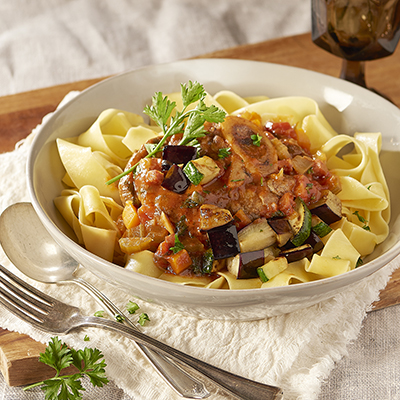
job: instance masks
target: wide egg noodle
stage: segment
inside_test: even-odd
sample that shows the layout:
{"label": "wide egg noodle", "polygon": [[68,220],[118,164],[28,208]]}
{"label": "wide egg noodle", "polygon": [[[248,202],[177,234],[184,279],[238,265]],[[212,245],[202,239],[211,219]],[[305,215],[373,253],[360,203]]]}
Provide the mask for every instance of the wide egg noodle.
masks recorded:
{"label": "wide egg noodle", "polygon": [[119,234],[115,221],[122,212],[123,208],[112,199],[101,196],[99,192],[94,186],[87,185],[78,190],[64,190],[61,195],[54,200],[55,205],[60,212],[73,229],[77,237],[87,250],[109,261],[113,261],[115,247]]}
{"label": "wide egg noodle", "polygon": [[[331,232],[328,239],[323,248],[321,254],[322,257],[337,259],[348,260],[350,263],[349,267],[352,269],[356,268],[357,263],[360,257],[360,254],[349,239],[340,228]],[[312,271],[312,272],[320,273],[316,271]],[[313,257],[316,255],[314,253]]]}
{"label": "wide egg noodle", "polygon": [[242,98],[248,103],[251,104],[267,100],[269,99],[269,97],[264,95],[258,95],[254,96],[247,96]]}
{"label": "wide egg noodle", "polygon": [[351,270],[351,264],[350,260],[338,258],[326,257],[314,254],[308,268],[307,267],[307,272],[311,272],[319,275],[324,278],[330,277],[342,274]]}
{"label": "wide egg noodle", "polygon": [[128,159],[131,155],[131,151],[123,144],[123,139],[130,128],[144,123],[144,118],[136,114],[116,109],[107,109],[101,113],[94,123],[90,127],[87,131],[79,135],[77,144],[85,147],[89,147],[94,151],[99,151],[106,154],[111,157],[114,162],[122,168],[126,165]]}
{"label": "wide egg noodle", "polygon": [[367,155],[368,155],[370,161],[367,165],[361,177],[361,182],[371,182],[369,189],[376,192],[378,188],[384,191],[388,203],[388,207],[381,213],[383,217],[388,223],[390,219],[390,201],[389,203],[390,195],[389,190],[379,158],[379,154],[381,150],[382,138],[381,133],[355,133],[355,139],[359,142],[364,143],[368,149]]}
{"label": "wide egg noodle", "polygon": [[237,279],[234,275],[227,271],[218,271],[218,274],[226,280],[227,287],[231,290],[252,289],[260,288],[262,284],[261,280],[259,278],[243,279]]}
{"label": "wide egg noodle", "polygon": [[225,110],[229,114],[230,114],[239,109],[249,106],[249,102],[242,97],[231,91],[227,90],[223,90],[215,94],[213,97]]}
{"label": "wide egg noodle", "polygon": [[364,210],[369,211],[373,210],[378,211],[382,211],[387,209],[389,205],[386,195],[381,183],[377,182],[365,185],[350,176],[341,176],[340,178],[342,189],[338,195],[342,202],[343,206],[352,209]]}
{"label": "wide egg noodle", "polygon": [[311,262],[306,258],[295,262],[289,263],[287,268],[266,282],[262,283],[261,288],[275,287],[286,286],[292,284],[308,282],[321,278],[321,277],[311,272],[311,273],[306,270]]}
{"label": "wide egg noodle", "polygon": [[132,153],[140,149],[142,145],[151,139],[159,135],[160,129],[155,129],[155,127],[147,126],[135,126],[137,127],[132,127],[127,131],[126,135],[123,139],[122,142]]}
{"label": "wide egg noodle", "polygon": [[[155,276],[160,279],[182,285],[200,287],[216,289],[228,289],[230,288],[228,283],[224,276],[221,276],[216,279],[207,276],[203,277],[187,277],[176,275],[170,274],[172,273],[162,272],[157,266],[159,273],[155,272],[151,267],[150,275],[145,264],[141,266],[137,265],[134,270],[143,274],[148,275]],[[143,272],[139,271],[143,270]]]}
{"label": "wide egg noodle", "polygon": [[113,198],[117,203],[121,202],[118,189],[116,185],[107,185],[106,182],[116,175],[111,175],[109,160],[105,159],[103,161],[99,161],[100,154],[94,155],[90,147],[83,147],[62,139],[57,139],[57,146],[60,157],[69,178],[77,189],[79,189],[86,185],[91,185],[96,187],[102,196]]}
{"label": "wide egg noodle", "polygon": [[[326,155],[328,168],[335,174],[340,177],[342,189],[338,196],[342,202],[343,214],[353,225],[352,229],[347,228],[344,232],[363,257],[371,253],[376,245],[384,241],[390,232],[388,226],[390,215],[389,190],[379,160],[379,154],[381,147],[381,135],[377,133],[355,133],[354,138],[346,135],[339,135],[333,138],[324,145],[321,150]],[[340,156],[340,152],[345,150],[350,145],[354,146],[351,153]]]}
{"label": "wide egg noodle", "polygon": [[73,230],[78,240],[78,244],[84,245],[83,237],[79,220],[79,211],[81,198],[78,191],[75,189],[67,189],[62,191],[60,196],[59,196],[54,199],[54,203],[56,207],[68,224]]}
{"label": "wide egg noodle", "polygon": [[155,278],[159,278],[164,272],[154,264],[154,253],[148,250],[144,250],[137,253],[132,254],[128,256],[125,266],[126,269],[145,275],[150,276]]}
{"label": "wide egg noodle", "polygon": [[[363,172],[368,164],[367,153],[367,149],[365,145],[356,140],[352,137],[347,135],[337,135],[322,145],[321,150],[326,156],[327,160],[327,166],[329,170],[334,171],[335,174],[341,176],[350,176],[355,179],[360,180]],[[354,151],[359,157],[351,157],[347,156],[340,157],[340,151],[346,151],[346,146],[350,148],[350,144],[354,146]]]}
{"label": "wide egg noodle", "polygon": [[[341,220],[331,225],[331,228],[335,230],[341,229],[346,236],[354,247],[360,254],[361,258],[365,256],[372,253],[376,245],[377,235],[369,231],[350,221],[344,216]],[[328,239],[329,239],[330,235],[328,235],[321,239],[325,245]]]}

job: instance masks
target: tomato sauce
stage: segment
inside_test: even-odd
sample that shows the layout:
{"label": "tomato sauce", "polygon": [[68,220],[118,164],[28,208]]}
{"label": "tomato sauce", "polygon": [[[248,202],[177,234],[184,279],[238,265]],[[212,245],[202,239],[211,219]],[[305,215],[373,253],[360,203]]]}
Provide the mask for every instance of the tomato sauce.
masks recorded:
{"label": "tomato sauce", "polygon": [[[249,119],[228,116],[225,123],[219,124],[205,123],[207,135],[199,139],[199,156],[209,156],[218,167],[218,175],[210,182],[204,185],[191,185],[182,193],[177,193],[162,186],[166,172],[163,171],[162,158],[142,158],[137,171],[132,177],[131,193],[138,205],[141,237],[151,234],[158,239],[150,249],[155,252],[155,263],[161,268],[172,273],[183,274],[204,274],[204,254],[210,247],[207,233],[200,228],[201,215],[200,206],[204,204],[216,206],[230,212],[239,231],[246,225],[259,218],[269,218],[279,215],[289,216],[294,210],[296,197],[300,197],[308,205],[316,202],[320,199],[322,190],[339,191],[339,179],[330,173],[323,160],[311,154],[308,138],[303,132],[285,122],[268,123],[263,127],[254,115]],[[164,234],[161,238],[154,234],[156,225],[166,228]],[[172,251],[181,248],[176,244],[181,244],[187,253],[179,259],[179,252]],[[174,144],[177,140],[173,136],[167,144]],[[208,274],[213,275],[212,270],[206,269]],[[251,139],[258,138],[259,144]],[[299,173],[300,168],[308,169]],[[173,229],[168,230],[169,223]],[[184,261],[185,269],[181,270]]]}

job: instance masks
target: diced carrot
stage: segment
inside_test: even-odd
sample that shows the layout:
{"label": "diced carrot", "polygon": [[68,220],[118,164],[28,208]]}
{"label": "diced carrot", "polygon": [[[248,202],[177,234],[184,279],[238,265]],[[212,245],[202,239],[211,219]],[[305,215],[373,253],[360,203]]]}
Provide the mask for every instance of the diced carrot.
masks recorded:
{"label": "diced carrot", "polygon": [[259,113],[246,111],[242,114],[241,113],[241,117],[249,120],[256,124],[256,125],[261,126],[261,117]]}
{"label": "diced carrot", "polygon": [[192,263],[192,261],[186,249],[184,249],[168,257],[168,260],[171,266],[171,267],[176,274],[179,274],[189,267]]}
{"label": "diced carrot", "polygon": [[127,201],[123,211],[122,214],[123,221],[126,228],[129,229],[139,225],[140,222],[139,219],[136,207],[133,205],[132,201]]}

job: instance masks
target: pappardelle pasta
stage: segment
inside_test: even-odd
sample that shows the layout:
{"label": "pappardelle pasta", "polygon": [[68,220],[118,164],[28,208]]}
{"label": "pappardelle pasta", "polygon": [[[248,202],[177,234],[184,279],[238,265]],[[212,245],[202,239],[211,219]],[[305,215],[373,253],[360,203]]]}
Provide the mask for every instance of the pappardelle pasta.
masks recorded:
{"label": "pappardelle pasta", "polygon": [[[314,100],[302,97],[269,98],[261,96],[243,98],[231,91],[225,90],[213,95],[206,93],[200,84],[189,82],[181,91],[164,97],[161,93],[156,94],[145,112],[154,119],[147,123],[142,116],[122,110],[110,109],[103,111],[87,131],[68,139],[57,139],[58,152],[66,171],[63,181],[66,188],[54,201],[56,207],[75,232],[78,242],[94,254],[138,273],[181,284],[218,289],[247,289],[282,286],[332,277],[354,269],[387,237],[390,215],[389,192],[379,160],[381,133],[356,133],[352,136],[336,133],[327,121]],[[188,101],[192,88],[198,89],[199,97]]]}

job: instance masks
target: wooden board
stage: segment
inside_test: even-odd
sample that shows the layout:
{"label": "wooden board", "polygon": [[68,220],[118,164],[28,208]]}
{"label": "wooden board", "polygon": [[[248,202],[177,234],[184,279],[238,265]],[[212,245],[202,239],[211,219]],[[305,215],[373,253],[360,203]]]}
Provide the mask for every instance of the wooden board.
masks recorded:
{"label": "wooden board", "polygon": [[[0,328],[0,369],[6,381],[9,386],[20,386],[35,383],[55,376],[55,370],[49,366],[39,361],[39,355],[45,351],[46,345],[38,342],[26,335]],[[63,374],[71,374],[78,371],[74,366],[64,369]]]}
{"label": "wooden board", "polygon": [[[4,97],[0,97],[0,153],[13,150],[16,142],[26,137],[41,121],[46,114],[55,110],[57,106],[66,94],[73,90],[82,90],[105,78],[98,78],[51,87]],[[289,65],[319,72],[334,76],[339,76],[341,64],[340,59],[320,49],[312,43],[310,34],[277,39],[265,42],[231,48],[200,56],[198,58],[226,58],[254,60]],[[7,381],[11,385],[23,385],[42,380],[47,377],[51,376],[47,367],[37,361],[40,352],[44,351],[44,345],[34,341],[27,336],[0,329],[0,355],[1,363],[0,368]],[[372,87],[384,93],[396,104],[400,106],[400,48],[393,55],[387,58],[368,63],[366,69],[367,83]],[[395,305],[400,303],[400,268],[394,272],[392,279],[381,293],[381,299],[373,305],[375,310]]]}

